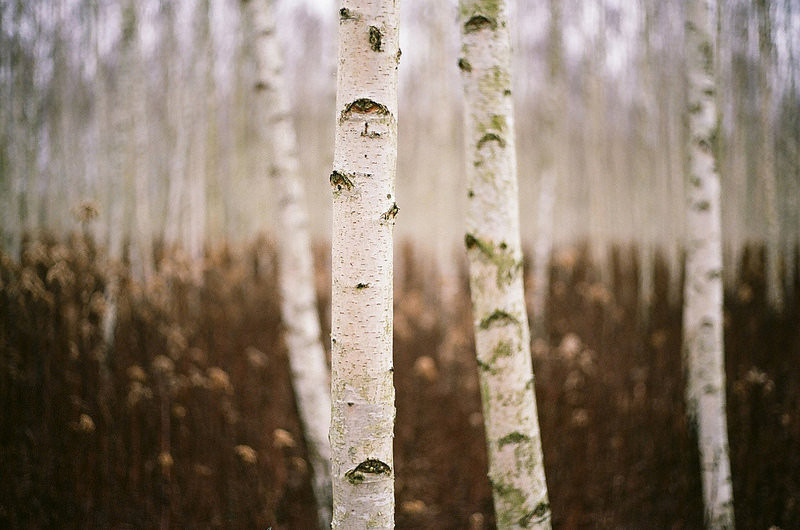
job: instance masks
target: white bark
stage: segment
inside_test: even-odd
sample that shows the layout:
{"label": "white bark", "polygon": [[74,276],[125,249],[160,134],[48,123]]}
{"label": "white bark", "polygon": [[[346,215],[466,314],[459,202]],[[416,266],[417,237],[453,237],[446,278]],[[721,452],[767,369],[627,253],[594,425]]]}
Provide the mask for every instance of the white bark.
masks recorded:
{"label": "white bark", "polygon": [[459,10],[459,22],[462,33],[462,56],[459,62],[464,82],[466,109],[465,123],[468,199],[466,243],[470,265],[470,283],[477,355],[489,460],[489,477],[492,487],[498,528],[550,528],[550,516],[535,400],[527,314],[524,302],[514,130],[511,91],[511,65],[508,11],[505,1],[461,0]]}
{"label": "white bark", "polygon": [[396,0],[344,0],[340,3],[335,145],[333,171],[329,179],[333,190],[332,273],[332,412],[330,436],[332,459],[333,501],[333,528],[391,528],[394,524],[394,468],[392,443],[395,414],[392,355],[392,280],[393,276],[392,237],[396,207],[394,191],[397,151],[397,69],[399,60],[398,33],[399,12]]}
{"label": "white bark", "polygon": [[274,192],[279,196],[279,235],[278,239],[279,285],[281,296],[281,308],[297,406],[307,443],[313,475],[312,483],[317,503],[320,528],[330,528],[332,499],[330,469],[330,445],[328,441],[331,407],[329,390],[330,384],[317,310],[313,265],[304,192],[299,179],[296,136],[290,117],[290,107],[285,76],[277,38],[271,0],[249,0],[251,20],[253,26],[254,48],[257,65],[256,97],[262,100],[268,110],[262,123],[272,145],[269,171]]}
{"label": "white bark", "polygon": [[689,172],[687,184],[687,238],[683,325],[684,329],[684,351],[687,374],[687,406],[690,424],[696,431],[699,445],[706,524],[709,528],[734,528],[732,484],[728,451],[723,340],[723,299],[720,200],[720,182],[713,150],[713,141],[717,123],[717,113],[714,96],[713,59],[710,18],[711,0],[693,0],[688,6],[687,38],[688,42],[687,58],[689,71]]}

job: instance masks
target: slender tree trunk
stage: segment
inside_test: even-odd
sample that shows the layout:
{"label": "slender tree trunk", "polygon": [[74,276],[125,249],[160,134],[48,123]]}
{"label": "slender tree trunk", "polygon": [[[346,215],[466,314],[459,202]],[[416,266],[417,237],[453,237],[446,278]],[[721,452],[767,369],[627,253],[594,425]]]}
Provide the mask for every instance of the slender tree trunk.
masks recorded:
{"label": "slender tree trunk", "polygon": [[766,237],[767,259],[767,286],[768,300],[776,310],[781,311],[783,307],[783,282],[781,276],[780,249],[780,233],[778,209],[778,197],[775,155],[775,138],[773,114],[774,98],[773,94],[774,62],[775,55],[772,43],[772,27],[769,0],[757,0],[756,5],[759,30],[759,82],[760,102],[759,123],[760,143],[758,159],[758,177],[765,190],[767,231]]}
{"label": "slender tree trunk", "polygon": [[131,33],[123,44],[123,70],[121,77],[125,82],[124,90],[129,90],[130,99],[127,103],[125,125],[127,129],[126,147],[127,157],[125,169],[129,179],[133,181],[134,219],[136,230],[131,231],[130,237],[131,259],[131,271],[134,277],[142,282],[148,282],[154,273],[152,231],[151,224],[150,177],[147,165],[148,141],[147,98],[141,46],[141,16],[135,2],[129,2],[125,9],[130,11],[134,26],[128,29]]}
{"label": "slender tree trunk", "polygon": [[688,44],[687,57],[689,73],[689,171],[687,185],[687,239],[683,326],[684,353],[687,372],[687,406],[690,424],[697,434],[700,454],[706,525],[710,528],[734,528],[733,500],[727,434],[722,304],[723,300],[720,204],[720,183],[713,149],[717,123],[717,114],[714,92],[712,31],[710,21],[712,11],[711,0],[693,0],[688,5],[687,34]]}
{"label": "slender tree trunk", "polygon": [[465,130],[468,201],[466,243],[470,267],[470,284],[477,355],[489,460],[489,474],[499,528],[550,528],[550,516],[535,400],[527,313],[524,301],[515,146],[511,91],[511,62],[508,11],[506,1],[486,2],[478,0],[461,0],[459,8],[459,23],[462,34],[462,56],[459,61],[464,83],[466,109]]}
{"label": "slender tree trunk", "polygon": [[329,431],[331,407],[329,390],[330,382],[317,312],[317,301],[314,286],[314,273],[304,193],[298,175],[297,141],[290,115],[290,105],[277,36],[271,0],[247,0],[253,26],[254,44],[257,66],[256,97],[262,100],[267,113],[262,117],[265,131],[263,137],[269,136],[272,145],[269,171],[274,192],[279,196],[279,278],[282,316],[286,330],[285,334],[298,410],[303,426],[313,473],[312,485],[316,498],[320,528],[330,528],[332,496],[331,492]]}
{"label": "slender tree trunk", "polygon": [[393,300],[392,235],[397,206],[395,202],[394,183],[397,153],[397,70],[400,54],[398,43],[399,10],[396,0],[341,0],[339,15],[339,40],[334,164],[330,179],[333,195],[332,272],[332,412],[330,436],[332,459],[333,498],[333,528],[392,528],[394,523],[394,468],[392,442],[395,415],[392,352]]}
{"label": "slender tree trunk", "polygon": [[560,156],[566,141],[565,128],[562,122],[565,118],[565,86],[563,77],[561,24],[562,0],[549,0],[550,16],[548,63],[548,71],[549,75],[544,112],[545,117],[543,142],[544,148],[538,186],[537,234],[534,249],[532,311],[532,330],[534,338],[544,338],[546,334],[545,310],[549,284],[550,256],[552,252],[554,235],[554,210],[558,183],[563,172]]}

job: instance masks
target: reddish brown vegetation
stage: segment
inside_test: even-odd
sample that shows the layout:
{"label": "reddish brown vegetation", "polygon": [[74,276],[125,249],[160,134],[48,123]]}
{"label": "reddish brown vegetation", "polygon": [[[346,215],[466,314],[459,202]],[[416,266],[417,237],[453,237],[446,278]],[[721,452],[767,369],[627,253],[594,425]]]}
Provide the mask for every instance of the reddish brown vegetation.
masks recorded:
{"label": "reddish brown vegetation", "polygon": [[[103,293],[108,274],[91,245],[76,237],[68,243],[29,242],[21,264],[0,257],[0,527],[139,527],[312,528],[315,516],[303,441],[295,411],[280,328],[271,246],[215,252],[207,261],[200,285],[186,262],[173,254],[163,259],[159,276],[144,288],[124,280],[115,349],[109,353],[109,378],[101,378]],[[700,528],[702,522],[696,448],[684,420],[680,358],[680,305],[667,303],[667,270],[660,260],[656,267],[656,297],[647,325],[637,321],[636,265],[627,250],[613,252],[613,285],[601,285],[584,252],[554,265],[549,303],[550,339],[533,344],[544,453],[556,528],[602,527]],[[435,274],[407,249],[402,254],[396,282],[395,382],[397,389],[396,463],[398,528],[489,528],[493,525],[466,285],[448,308],[440,305]],[[773,315],[765,306],[761,253],[748,252],[739,279],[726,304],[729,411],[737,522],[741,528],[800,527],[800,334],[797,298],[791,300],[784,315]],[[328,327],[328,276],[318,273],[324,327]],[[327,252],[317,252],[321,272]]]}

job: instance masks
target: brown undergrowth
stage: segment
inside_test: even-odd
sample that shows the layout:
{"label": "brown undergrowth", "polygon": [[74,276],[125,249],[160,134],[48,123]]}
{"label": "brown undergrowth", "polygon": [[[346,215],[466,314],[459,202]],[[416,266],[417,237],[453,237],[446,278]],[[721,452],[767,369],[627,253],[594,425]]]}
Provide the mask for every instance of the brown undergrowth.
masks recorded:
{"label": "brown undergrowth", "polygon": [[[178,252],[160,251],[158,274],[143,285],[122,274],[114,348],[105,349],[100,328],[109,303],[104,295],[111,271],[90,242],[76,236],[67,241],[28,241],[20,263],[0,255],[0,526],[16,528],[266,528],[312,528],[315,516],[304,444],[293,400],[277,302],[274,250],[268,242],[211,251],[202,265],[192,264]],[[680,301],[670,303],[668,267],[657,258],[653,302],[645,322],[637,310],[638,265],[632,248],[614,248],[605,284],[583,249],[560,253],[553,261],[548,303],[549,335],[534,342],[534,364],[547,477],[556,528],[701,528],[700,484],[695,444],[684,420],[680,350]],[[456,279],[442,279],[408,245],[398,253],[395,296],[396,471],[398,528],[489,528],[493,525],[468,298],[462,265]],[[726,295],[726,329],[730,438],[738,525],[743,528],[800,528],[800,335],[796,277],[783,314],[770,312],[765,301],[763,249],[746,249],[736,285]],[[316,252],[323,329],[329,330],[328,250],[321,245]]]}

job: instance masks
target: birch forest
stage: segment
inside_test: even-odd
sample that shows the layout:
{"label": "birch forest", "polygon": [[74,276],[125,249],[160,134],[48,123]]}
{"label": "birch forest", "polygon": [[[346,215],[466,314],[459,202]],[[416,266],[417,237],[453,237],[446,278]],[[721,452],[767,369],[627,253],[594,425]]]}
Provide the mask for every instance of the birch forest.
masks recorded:
{"label": "birch forest", "polygon": [[785,0],[0,0],[0,528],[39,528],[506,529],[515,528],[800,528],[800,56],[800,1]]}

